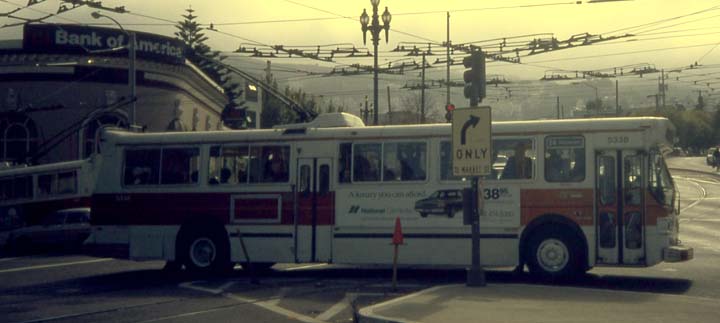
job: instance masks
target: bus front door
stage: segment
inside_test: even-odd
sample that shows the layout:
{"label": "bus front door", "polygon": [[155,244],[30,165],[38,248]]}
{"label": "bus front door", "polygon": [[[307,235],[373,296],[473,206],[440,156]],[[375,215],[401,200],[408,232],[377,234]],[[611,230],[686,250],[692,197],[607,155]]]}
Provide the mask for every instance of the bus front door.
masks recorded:
{"label": "bus front door", "polygon": [[298,162],[297,181],[297,213],[295,221],[295,262],[331,262],[332,248],[332,230],[334,223],[334,196],[331,186],[332,158],[299,158]]}
{"label": "bus front door", "polygon": [[598,264],[624,265],[643,265],[645,261],[645,250],[644,225],[645,203],[646,155],[633,150],[607,150],[596,152],[596,187],[597,205],[595,226],[596,230],[596,248]]}

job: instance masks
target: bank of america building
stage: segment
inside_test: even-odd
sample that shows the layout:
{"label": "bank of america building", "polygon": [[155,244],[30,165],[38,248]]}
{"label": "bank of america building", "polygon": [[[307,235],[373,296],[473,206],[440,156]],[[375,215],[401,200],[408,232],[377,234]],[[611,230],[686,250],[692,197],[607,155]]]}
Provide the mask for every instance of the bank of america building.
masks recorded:
{"label": "bank of america building", "polygon": [[[171,131],[213,131],[227,128],[228,123],[222,116],[239,115],[233,111],[223,111],[227,105],[227,100],[220,87],[185,59],[185,49],[182,43],[175,39],[147,33],[136,33],[136,99],[133,108],[128,81],[130,60],[127,51],[121,47],[127,42],[127,35],[116,29],[88,27],[75,25],[29,24],[24,27],[23,38],[19,40],[0,40],[0,162],[7,164],[20,164],[30,162],[36,164],[82,159],[97,151],[98,135],[103,127],[128,127],[134,119],[135,127],[148,132]],[[258,87],[249,80],[242,80],[243,92],[245,127],[255,128],[261,112],[262,96]]]}

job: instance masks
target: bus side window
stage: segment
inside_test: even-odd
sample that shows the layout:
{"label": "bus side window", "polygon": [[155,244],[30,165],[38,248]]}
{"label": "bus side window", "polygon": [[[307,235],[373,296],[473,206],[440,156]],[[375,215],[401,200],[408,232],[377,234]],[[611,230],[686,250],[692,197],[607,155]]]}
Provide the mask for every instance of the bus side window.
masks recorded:
{"label": "bus side window", "polygon": [[330,188],[330,169],[329,165],[321,165],[319,169],[319,175],[318,173],[319,178],[319,182],[318,184],[319,186],[318,191],[320,196],[324,196],[325,195],[329,192]]}
{"label": "bus side window", "polygon": [[532,139],[509,139],[507,140],[493,140],[493,154],[507,156],[507,160],[501,165],[497,166],[493,165],[493,168],[499,171],[500,175],[499,180],[514,179],[529,179],[533,177],[535,151]]}
{"label": "bus side window", "polygon": [[21,199],[28,198],[32,198],[32,176],[19,176],[14,178],[13,182],[14,184],[14,192],[15,198]]}
{"label": "bus side window", "polygon": [[410,181],[425,180],[426,176],[426,144],[417,142],[410,142],[406,143],[384,143],[383,176],[383,181]]}
{"label": "bus side window", "polygon": [[77,193],[77,179],[75,171],[68,172],[58,173],[58,194],[73,194]]}
{"label": "bus side window", "polygon": [[338,163],[339,167],[338,182],[341,183],[351,183],[351,165],[352,147],[352,143],[341,143],[339,146],[339,158]]}
{"label": "bus side window", "polygon": [[308,197],[310,195],[311,191],[310,184],[311,174],[311,170],[309,165],[304,165],[300,167],[299,193],[304,197]]}
{"label": "bus side window", "polygon": [[585,153],[584,138],[580,136],[550,136],[545,139],[545,158],[544,162],[545,178],[546,182],[582,182],[585,178]]}
{"label": "bus side window", "polygon": [[159,183],[160,157],[160,149],[131,149],[125,151],[124,170],[124,185],[155,185]]}
{"label": "bus side window", "polygon": [[250,182],[259,183],[283,183],[289,181],[289,168],[290,146],[255,146],[251,147],[250,156],[251,165],[250,172]]}
{"label": "bus side window", "polygon": [[355,144],[353,154],[353,182],[380,181],[381,177],[380,178],[381,163],[380,159],[381,155],[381,144]]}
{"label": "bus side window", "polygon": [[49,196],[55,193],[55,188],[54,190],[55,185],[54,174],[46,174],[38,176],[38,180],[37,190],[38,196]]}
{"label": "bus side window", "polygon": [[13,184],[12,179],[11,177],[8,177],[0,179],[0,200],[4,201],[13,198],[12,189]]}
{"label": "bus side window", "polygon": [[641,174],[641,156],[626,156],[624,162],[624,187],[625,205],[640,205],[642,197],[641,194],[642,183]]}
{"label": "bus side window", "polygon": [[193,183],[192,173],[197,171],[199,163],[198,161],[199,151],[197,148],[167,148],[162,150],[162,165],[161,184],[184,184]]}
{"label": "bus side window", "polygon": [[208,183],[212,185],[223,184],[242,184],[247,183],[249,161],[248,150],[247,146],[214,146],[210,148],[209,170]]}

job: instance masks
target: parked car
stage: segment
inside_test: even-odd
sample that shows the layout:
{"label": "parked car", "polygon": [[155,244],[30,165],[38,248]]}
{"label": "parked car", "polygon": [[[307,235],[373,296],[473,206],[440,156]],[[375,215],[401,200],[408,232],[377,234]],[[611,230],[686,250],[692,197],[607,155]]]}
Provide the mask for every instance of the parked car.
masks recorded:
{"label": "parked car", "polygon": [[416,201],[415,205],[415,209],[422,217],[426,217],[430,214],[445,215],[452,218],[458,211],[462,210],[462,190],[452,189],[449,190],[439,190],[430,195],[429,197]]}
{"label": "parked car", "polygon": [[54,212],[45,217],[40,224],[27,226],[18,228],[11,231],[8,238],[8,245],[12,252],[21,253],[35,251],[41,248],[79,248],[90,234],[90,208],[73,208],[71,209],[65,209]]}

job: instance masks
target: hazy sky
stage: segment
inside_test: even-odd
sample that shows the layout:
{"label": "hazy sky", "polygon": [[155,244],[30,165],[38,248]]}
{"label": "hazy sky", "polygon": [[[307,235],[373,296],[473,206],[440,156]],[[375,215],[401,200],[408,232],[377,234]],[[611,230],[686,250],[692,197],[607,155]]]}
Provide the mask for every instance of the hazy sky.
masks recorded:
{"label": "hazy sky", "polygon": [[[404,42],[441,43],[446,39],[446,11],[450,11],[451,40],[454,44],[540,33],[552,33],[559,41],[581,33],[600,34],[606,36],[635,33],[635,37],[521,58],[522,64],[493,63],[488,65],[488,73],[495,73],[517,78],[538,79],[551,69],[578,70],[593,70],[645,63],[668,69],[697,62],[707,65],[720,62],[720,48],[715,48],[720,42],[720,1],[690,0],[643,0],[595,3],[561,0],[489,0],[477,1],[381,0],[380,13],[387,7],[393,16],[388,45],[383,38],[379,47],[381,64],[402,59],[404,54],[389,51]],[[218,32],[206,31],[210,45],[218,50],[233,51],[242,43],[294,46],[313,46],[329,44],[347,44],[364,47],[358,18],[364,8],[372,8],[369,0],[272,0],[254,1],[204,0],[105,0],[102,5],[111,7],[124,5],[132,14],[109,14],[121,22],[126,28],[172,35],[174,28],[165,20],[177,21],[190,4],[202,23],[213,23]],[[47,19],[48,22],[69,23],[96,23],[105,21],[93,20],[90,16],[92,9],[84,7]],[[56,12],[60,0],[47,0],[41,4],[14,14],[25,17],[39,17],[44,12]],[[303,59],[292,59],[296,63],[304,62],[329,66],[357,63],[370,64],[372,60],[353,58],[337,58],[335,63],[325,63]],[[27,0],[0,0],[0,12],[6,12],[26,4]],[[19,26],[0,29],[2,39],[19,37]],[[0,25],[18,21],[0,16]],[[625,28],[661,21],[665,22],[634,29]],[[437,78],[445,73],[436,68]],[[717,6],[717,9],[696,13]],[[452,70],[462,70],[459,65]]]}

